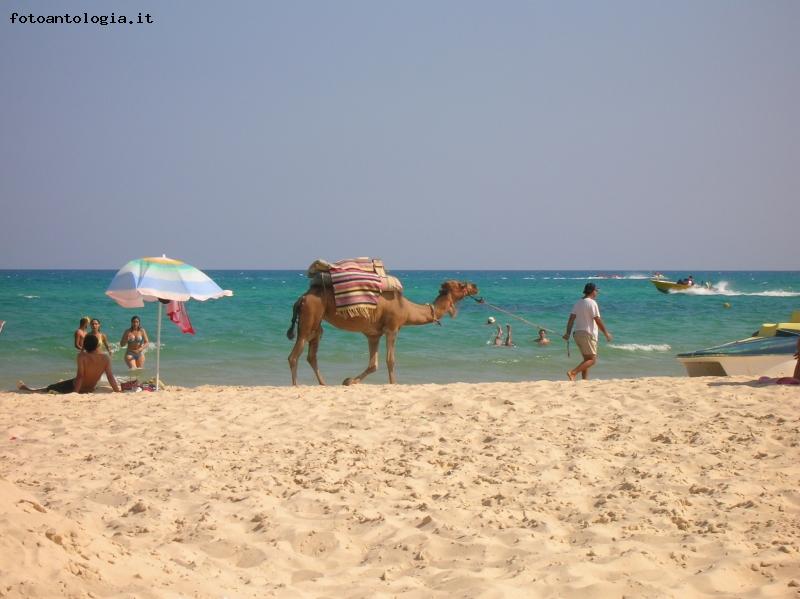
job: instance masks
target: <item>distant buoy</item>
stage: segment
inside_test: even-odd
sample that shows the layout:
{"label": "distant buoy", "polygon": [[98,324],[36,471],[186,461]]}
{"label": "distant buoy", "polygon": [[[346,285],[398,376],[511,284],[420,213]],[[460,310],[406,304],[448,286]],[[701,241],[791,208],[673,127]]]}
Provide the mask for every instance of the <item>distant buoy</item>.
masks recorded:
{"label": "distant buoy", "polygon": [[723,305],[723,307],[727,309],[731,308],[731,303],[727,302],[724,302]]}

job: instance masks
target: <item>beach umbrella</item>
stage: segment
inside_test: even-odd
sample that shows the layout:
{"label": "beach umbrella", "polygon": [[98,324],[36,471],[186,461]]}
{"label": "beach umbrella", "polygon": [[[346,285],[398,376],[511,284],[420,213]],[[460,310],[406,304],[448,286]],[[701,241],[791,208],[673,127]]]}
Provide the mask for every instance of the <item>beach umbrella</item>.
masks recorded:
{"label": "beach umbrella", "polygon": [[121,306],[127,308],[136,308],[143,307],[145,302],[158,302],[158,314],[156,352],[156,391],[160,383],[160,344],[162,303],[173,301],[185,302],[191,299],[202,301],[233,295],[232,291],[222,289],[202,271],[179,260],[172,259],[162,255],[162,257],[146,257],[130,261],[117,272],[105,293]]}

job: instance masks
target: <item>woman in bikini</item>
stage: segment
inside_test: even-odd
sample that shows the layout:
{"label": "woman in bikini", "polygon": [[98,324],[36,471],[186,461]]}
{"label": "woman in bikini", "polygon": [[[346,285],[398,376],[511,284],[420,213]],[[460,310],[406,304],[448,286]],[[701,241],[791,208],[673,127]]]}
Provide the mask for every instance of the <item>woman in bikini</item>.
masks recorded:
{"label": "woman in bikini", "polygon": [[90,323],[91,328],[91,332],[98,338],[98,351],[102,353],[104,349],[106,354],[110,354],[111,352],[108,342],[106,334],[100,331],[101,324],[99,319],[93,318]]}
{"label": "woman in bikini", "polygon": [[144,351],[149,344],[149,340],[146,332],[141,326],[140,320],[138,316],[131,317],[131,326],[123,334],[120,342],[120,346],[126,346],[126,350],[124,359],[129,369],[138,368],[142,368],[144,364]]}

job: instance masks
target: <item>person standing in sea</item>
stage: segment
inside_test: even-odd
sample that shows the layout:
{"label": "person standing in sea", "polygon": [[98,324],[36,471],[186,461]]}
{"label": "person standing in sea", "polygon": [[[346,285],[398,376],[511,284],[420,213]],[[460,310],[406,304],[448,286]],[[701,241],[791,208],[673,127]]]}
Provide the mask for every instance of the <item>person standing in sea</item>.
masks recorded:
{"label": "person standing in sea", "polygon": [[106,334],[100,331],[101,324],[98,318],[93,318],[90,323],[91,329],[91,333],[95,335],[98,339],[98,351],[102,352],[103,349],[105,349],[105,353],[111,354],[111,350],[109,346]]}
{"label": "person standing in sea", "polygon": [[146,332],[141,326],[141,322],[138,316],[131,317],[131,325],[123,334],[120,341],[120,346],[126,346],[126,351],[124,355],[125,362],[129,369],[139,368],[143,368],[145,359],[144,354],[145,350],[149,344],[149,339]]}
{"label": "person standing in sea", "polygon": [[74,346],[78,351],[82,351],[83,347],[84,339],[87,333],[87,327],[89,326],[90,318],[87,316],[85,316],[80,319],[78,328],[74,332]]}
{"label": "person standing in sea", "polygon": [[590,368],[596,364],[597,360],[598,329],[601,330],[609,343],[613,338],[600,317],[599,307],[596,301],[598,289],[594,283],[586,283],[583,292],[583,298],[577,301],[572,309],[568,320],[566,332],[563,338],[568,342],[574,325],[574,337],[576,344],[581,352],[583,360],[579,365],[567,372],[568,380],[575,381],[579,372],[584,380],[589,378],[588,373]]}

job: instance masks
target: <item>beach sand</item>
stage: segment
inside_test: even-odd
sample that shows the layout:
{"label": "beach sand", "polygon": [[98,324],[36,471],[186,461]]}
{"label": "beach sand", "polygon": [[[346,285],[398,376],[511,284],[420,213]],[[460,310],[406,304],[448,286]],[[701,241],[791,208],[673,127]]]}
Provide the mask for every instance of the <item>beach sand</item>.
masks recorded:
{"label": "beach sand", "polygon": [[206,387],[139,393],[54,396],[0,393],[0,597],[615,597],[799,597],[800,585],[800,387],[755,384],[746,378],[645,378],[608,381],[334,387]]}

